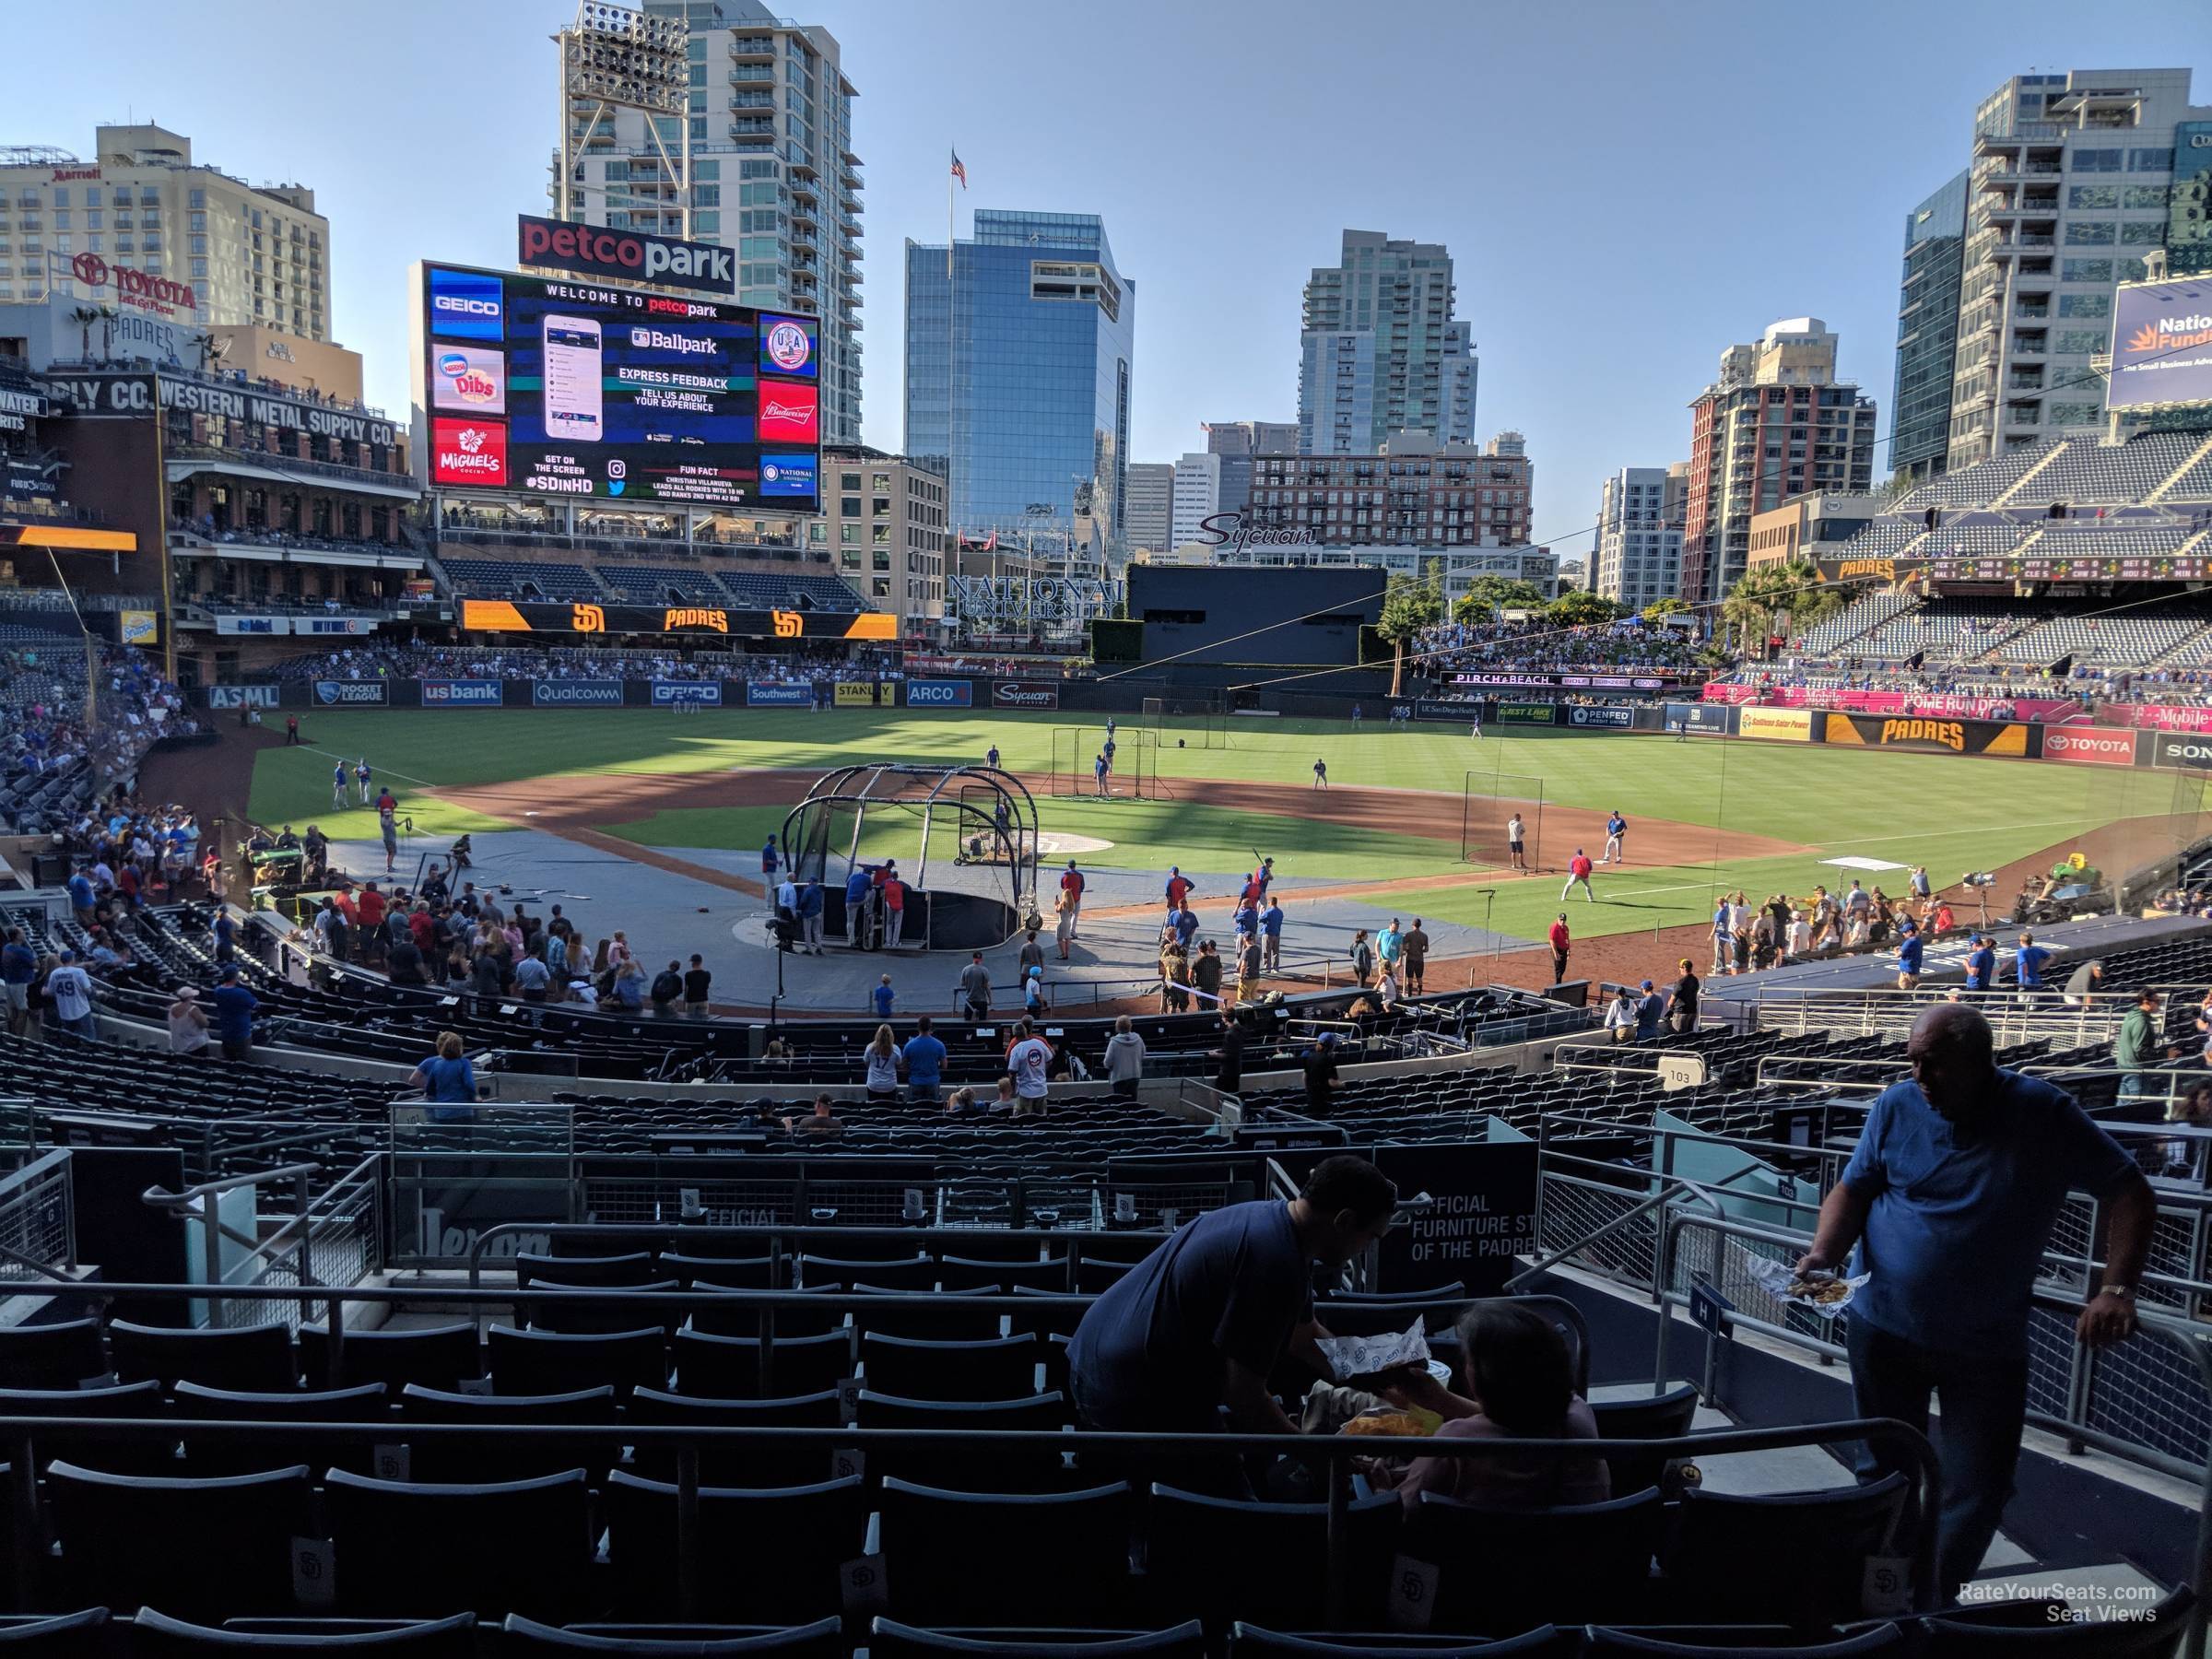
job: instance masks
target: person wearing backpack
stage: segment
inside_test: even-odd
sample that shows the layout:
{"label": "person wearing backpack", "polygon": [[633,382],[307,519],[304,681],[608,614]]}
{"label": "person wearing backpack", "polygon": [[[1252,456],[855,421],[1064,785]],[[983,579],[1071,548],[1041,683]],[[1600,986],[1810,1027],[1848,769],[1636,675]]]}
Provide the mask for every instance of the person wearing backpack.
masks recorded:
{"label": "person wearing backpack", "polygon": [[672,959],[653,980],[649,993],[653,1013],[659,1018],[672,1018],[676,1011],[676,1006],[684,994],[684,984],[680,962]]}

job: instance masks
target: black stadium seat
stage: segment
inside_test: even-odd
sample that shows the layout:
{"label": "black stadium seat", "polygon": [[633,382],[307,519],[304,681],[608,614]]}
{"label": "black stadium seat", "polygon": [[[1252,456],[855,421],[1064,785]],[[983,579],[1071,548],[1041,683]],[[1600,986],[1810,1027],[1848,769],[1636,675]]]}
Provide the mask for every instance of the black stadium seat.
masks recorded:
{"label": "black stadium seat", "polygon": [[497,1394],[551,1394],[611,1384],[619,1399],[627,1396],[634,1387],[663,1387],[668,1377],[667,1341],[659,1326],[603,1335],[523,1331],[494,1324],[487,1334],[490,1374]]}
{"label": "black stadium seat", "polygon": [[611,1449],[618,1437],[607,1434],[500,1441],[470,1435],[406,1436],[408,1422],[488,1425],[512,1422],[527,1425],[610,1429],[617,1421],[617,1404],[611,1385],[542,1396],[445,1394],[409,1384],[400,1394],[401,1420],[393,1436],[410,1447],[409,1477],[419,1481],[484,1484],[532,1479],[574,1467],[595,1467],[612,1461]]}
{"label": "black stadium seat", "polygon": [[418,1329],[345,1329],[342,1337],[342,1377],[331,1362],[331,1343],[326,1326],[301,1325],[300,1345],[308,1388],[325,1389],[380,1381],[395,1394],[411,1382],[437,1390],[453,1391],[462,1382],[483,1377],[485,1367],[477,1327],[472,1322]]}
{"label": "black stadium seat", "polygon": [[520,1289],[540,1283],[566,1287],[623,1288],[641,1286],[669,1276],[655,1270],[654,1257],[649,1253],[641,1252],[617,1255],[591,1256],[544,1255],[522,1253],[513,1257]]}
{"label": "black stadium seat", "polygon": [[1546,1625],[1517,1636],[1488,1641],[1395,1636],[1332,1640],[1326,1637],[1277,1632],[1241,1621],[1232,1627],[1225,1659],[1576,1659],[1583,1652],[1583,1631]]}
{"label": "black stadium seat", "polygon": [[[920,1485],[956,1490],[1053,1490],[1067,1487],[1058,1453],[1006,1451],[985,1461],[966,1451],[886,1448],[869,1462],[872,1475],[900,1477]],[[862,1428],[1056,1430],[1071,1420],[1072,1412],[1056,1391],[995,1401],[939,1402],[887,1396],[864,1389],[857,1395],[856,1425]]]}
{"label": "black stadium seat", "polygon": [[[1650,1440],[1680,1438],[1688,1435],[1700,1397],[1696,1385],[1685,1383],[1660,1394],[1590,1402],[1590,1406],[1601,1440]],[[1614,1454],[1606,1456],[1613,1495],[1620,1498],[1641,1488],[1660,1485],[1671,1458],[1662,1454]],[[1691,1456],[1693,1449],[1686,1446],[1677,1456]]]}
{"label": "black stadium seat", "polygon": [[539,1479],[508,1483],[440,1485],[382,1481],[334,1471],[327,1479],[324,1500],[335,1561],[335,1591],[341,1609],[379,1617],[442,1618],[463,1608],[488,1618],[513,1612],[558,1618],[566,1617],[585,1598],[593,1547],[586,1476],[581,1469]]}
{"label": "black stadium seat", "polygon": [[860,1354],[864,1386],[878,1394],[919,1399],[947,1400],[1006,1399],[1023,1397],[1037,1392],[1036,1371],[1043,1346],[1030,1334],[965,1342],[932,1342],[870,1332],[862,1336]]}
{"label": "black stadium seat", "polygon": [[[58,1418],[157,1418],[168,1414],[159,1383],[150,1381],[79,1390],[0,1390],[0,1415]],[[110,1472],[175,1473],[171,1448],[165,1444],[73,1433],[59,1427],[33,1436],[34,1453],[41,1466],[57,1460]]]}
{"label": "black stadium seat", "polygon": [[[641,1388],[629,1397],[627,1423],[634,1427],[760,1427],[832,1429],[842,1424],[838,1394],[833,1389],[783,1399],[705,1398]],[[756,1488],[810,1485],[827,1478],[831,1471],[831,1451],[822,1446],[738,1444],[726,1441],[700,1445],[700,1482],[724,1487]],[[635,1472],[650,1479],[676,1479],[676,1453],[673,1448],[639,1443],[632,1449]]]}
{"label": "black stadium seat", "polygon": [[184,1622],[150,1608],[141,1608],[129,1628],[129,1652],[134,1659],[187,1659],[198,1654],[325,1655],[399,1653],[406,1659],[473,1659],[477,1624],[475,1615],[464,1612],[433,1621],[308,1619],[237,1619],[219,1629]]}
{"label": "black stadium seat", "polygon": [[[1255,1613],[1300,1628],[1322,1629],[1327,1625],[1327,1508],[1322,1503],[1264,1503],[1210,1497],[1155,1483],[1149,1511],[1148,1584],[1154,1614],[1168,1618],[1189,1617],[1225,1624]],[[1349,1583],[1358,1592],[1348,1611],[1353,1629],[1374,1629],[1380,1620],[1379,1594],[1399,1541],[1402,1502],[1394,1492],[1355,1500],[1349,1507]]]}
{"label": "black stadium seat", "polygon": [[763,1378],[763,1350],[757,1337],[678,1330],[673,1343],[677,1388],[682,1393],[717,1398],[753,1398],[768,1392],[780,1398],[832,1388],[853,1373],[853,1346],[851,1336],[839,1331],[808,1336],[779,1336],[766,1355],[768,1376]]}
{"label": "black stadium seat", "polygon": [[125,1382],[153,1378],[171,1390],[182,1380],[240,1392],[270,1392],[295,1387],[299,1377],[288,1327],[277,1322],[242,1327],[197,1329],[147,1326],[116,1319],[110,1324],[109,1339],[117,1376]]}
{"label": "black stadium seat", "polygon": [[1630,1655],[1663,1656],[1666,1659],[1706,1659],[1724,1651],[1730,1659],[1859,1659],[1863,1655],[1903,1653],[1908,1647],[1907,1638],[1896,1624],[1884,1623],[1840,1639],[1783,1645],[1740,1645],[1731,1641],[1724,1650],[1704,1640],[1670,1641],[1663,1634],[1592,1628],[1584,1652],[1591,1659]]}
{"label": "black stadium seat", "polygon": [[890,1611],[905,1621],[948,1625],[1100,1623],[1124,1615],[1134,1588],[1129,1571],[1131,1493],[1126,1482],[1050,1494],[968,1493],[928,1488],[892,1477],[883,1480],[877,1511]]}
{"label": "black stadium seat", "polygon": [[[841,1607],[841,1568],[864,1553],[867,1511],[860,1476],[807,1486],[755,1490],[704,1487],[700,1489],[700,1598],[702,1617],[755,1622],[800,1622],[836,1615]],[[677,1603],[677,1491],[675,1485],[645,1480],[618,1471],[609,1476],[603,1498],[617,1601],[627,1618],[664,1617]]]}
{"label": "black stadium seat", "polygon": [[109,1609],[96,1606],[65,1615],[0,1617],[0,1647],[15,1659],[35,1659],[42,1654],[59,1659],[77,1659],[81,1655],[100,1653],[111,1632]]}
{"label": "black stadium seat", "polygon": [[[317,1392],[243,1393],[207,1388],[194,1382],[180,1382],[174,1394],[174,1415],[184,1419],[268,1421],[311,1424],[376,1422],[389,1418],[388,1392],[382,1382],[364,1383],[347,1390]],[[344,1443],[326,1437],[288,1435],[279,1430],[246,1437],[184,1434],[183,1441],[188,1471],[194,1476],[250,1474],[288,1465],[303,1465],[317,1472],[333,1465],[369,1472],[373,1446]]]}
{"label": "black stadium seat", "polygon": [[870,1625],[869,1659],[1205,1659],[1206,1649],[1203,1626],[1195,1618],[1158,1631],[1124,1632],[1063,1630],[1051,1632],[1056,1640],[1021,1639],[1010,1631],[983,1631],[970,1635],[935,1631],[877,1617]]}
{"label": "black stadium seat", "polygon": [[1634,1620],[1646,1611],[1651,1564],[1660,1546],[1665,1513],[1659,1491],[1650,1488],[1601,1503],[1528,1510],[1485,1508],[1425,1491],[1407,1517],[1402,1555],[1441,1568],[1430,1628],[1445,1630],[1480,1628],[1500,1606],[1535,1620],[1571,1623]]}
{"label": "black stadium seat", "polygon": [[1662,1558],[1677,1617],[1704,1621],[1783,1623],[1803,1628],[1840,1622],[1857,1617],[1862,1604],[1864,1558],[1894,1554],[1893,1540],[1910,1490],[1909,1477],[1895,1473],[1871,1484],[1797,1493],[1743,1495],[1694,1488],[1684,1492],[1676,1528]]}
{"label": "black stadium seat", "polygon": [[714,1633],[720,1627],[688,1627],[689,1633],[657,1640],[645,1626],[620,1635],[593,1633],[613,1627],[593,1626],[560,1629],[512,1615],[504,1621],[501,1654],[559,1654],[590,1653],[602,1654],[662,1655],[666,1659],[711,1659],[717,1655],[755,1659],[845,1659],[852,1648],[840,1618],[829,1617],[806,1625],[763,1632],[723,1635]]}
{"label": "black stadium seat", "polygon": [[109,1371],[98,1319],[88,1318],[54,1324],[19,1325],[0,1329],[0,1386],[11,1389],[52,1391],[74,1389]]}
{"label": "black stadium seat", "polygon": [[680,1254],[665,1253],[658,1259],[661,1276],[674,1275],[687,1290],[700,1280],[728,1288],[771,1289],[790,1287],[777,1284],[779,1258],[774,1256]]}
{"label": "black stadium seat", "polygon": [[[108,1475],[57,1462],[47,1468],[46,1481],[60,1551],[59,1578],[72,1602],[98,1599],[115,1608],[157,1605],[177,1608],[188,1616],[213,1618],[287,1610],[293,1602],[291,1539],[310,1535],[311,1490],[308,1467],[294,1466],[245,1477],[206,1479]],[[94,1597],[74,1587],[98,1587]]]}

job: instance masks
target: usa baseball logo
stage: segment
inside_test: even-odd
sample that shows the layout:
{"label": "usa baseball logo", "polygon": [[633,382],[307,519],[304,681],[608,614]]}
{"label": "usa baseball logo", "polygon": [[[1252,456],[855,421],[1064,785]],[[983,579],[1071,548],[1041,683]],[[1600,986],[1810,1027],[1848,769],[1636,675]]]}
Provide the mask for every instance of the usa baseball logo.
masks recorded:
{"label": "usa baseball logo", "polygon": [[787,372],[795,372],[806,366],[811,351],[811,343],[806,327],[794,322],[782,321],[771,325],[766,337],[765,347],[768,357],[776,367]]}

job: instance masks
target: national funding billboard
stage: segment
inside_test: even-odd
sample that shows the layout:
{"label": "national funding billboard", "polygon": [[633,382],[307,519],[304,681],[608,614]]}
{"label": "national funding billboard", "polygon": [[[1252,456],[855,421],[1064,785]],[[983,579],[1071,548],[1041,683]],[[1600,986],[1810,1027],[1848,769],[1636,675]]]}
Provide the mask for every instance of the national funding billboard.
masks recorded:
{"label": "national funding billboard", "polygon": [[723,301],[433,263],[415,265],[415,395],[427,481],[432,488],[547,500],[615,500],[812,515],[819,504],[819,325],[814,317],[766,312]]}
{"label": "national funding billboard", "polygon": [[2160,405],[2212,403],[2212,275],[2163,281],[2121,285],[2116,291],[2108,406],[2112,409]]}

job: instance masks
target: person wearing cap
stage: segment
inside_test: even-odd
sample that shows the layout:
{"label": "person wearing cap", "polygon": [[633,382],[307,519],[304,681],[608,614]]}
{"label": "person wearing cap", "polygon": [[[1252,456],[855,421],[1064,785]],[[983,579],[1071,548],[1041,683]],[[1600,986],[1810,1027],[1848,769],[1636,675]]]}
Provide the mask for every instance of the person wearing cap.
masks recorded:
{"label": "person wearing cap", "polygon": [[1338,1036],[1335,1031],[1323,1032],[1316,1042],[1301,1055],[1306,1112],[1309,1117],[1326,1120],[1332,1112],[1334,1094],[1341,1086],[1335,1056]]}
{"label": "person wearing cap", "polygon": [[2071,1006],[2083,1006],[2091,995],[2100,991],[2105,970],[2101,959],[2092,959],[2084,963],[2070,974],[2064,986],[2065,1004]]}
{"label": "person wearing cap", "polygon": [[1024,978],[1024,1004],[1025,1013],[1031,1016],[1041,1015],[1050,1010],[1045,999],[1041,967],[1032,966],[1027,971]]}
{"label": "person wearing cap", "polygon": [[1641,1042],[1656,1042],[1659,1038],[1665,1004],[1665,999],[1657,991],[1653,979],[1645,978],[1640,982],[1641,995],[1636,1005],[1636,1041]]}
{"label": "person wearing cap", "polygon": [[2146,1092],[2145,1070],[2163,1059],[2177,1054],[2179,1051],[2164,1044],[2160,993],[2147,985],[2137,990],[2135,1007],[2124,1018],[2114,1042],[2114,1065],[2122,1074],[2118,1087],[2120,1097],[2138,1097]]}
{"label": "person wearing cap", "polygon": [[175,1055],[203,1054],[209,1045],[209,1024],[206,1009],[200,1006],[197,988],[188,985],[180,988],[167,1012],[167,1017],[171,1051]]}
{"label": "person wearing cap", "polygon": [[225,968],[212,997],[217,1030],[224,1058],[234,1062],[248,1059],[253,1044],[253,1017],[260,1004],[241,983],[239,969],[234,965]]}
{"label": "person wearing cap", "polygon": [[65,949],[59,953],[58,965],[48,973],[44,986],[45,995],[61,1028],[88,1040],[96,1035],[91,1005],[91,980],[72,950]]}
{"label": "person wearing cap", "polygon": [[1553,981],[1555,984],[1563,982],[1566,976],[1571,939],[1567,912],[1561,911],[1548,931],[1548,940],[1552,956]]}
{"label": "person wearing cap", "polygon": [[1914,989],[1918,984],[1923,970],[1924,952],[1924,941],[1919,929],[1909,916],[1900,922],[1900,935],[1898,949],[1897,966],[1898,971],[1897,989],[1908,991]]}

